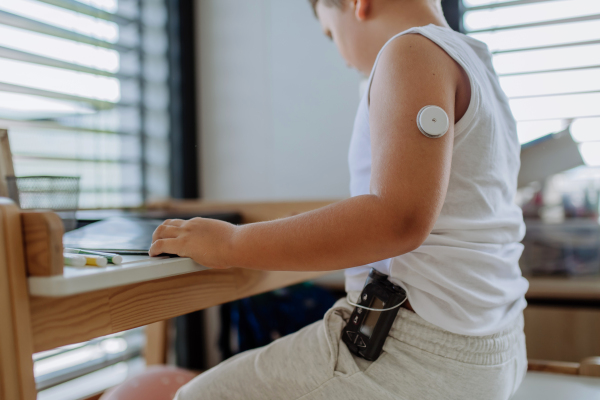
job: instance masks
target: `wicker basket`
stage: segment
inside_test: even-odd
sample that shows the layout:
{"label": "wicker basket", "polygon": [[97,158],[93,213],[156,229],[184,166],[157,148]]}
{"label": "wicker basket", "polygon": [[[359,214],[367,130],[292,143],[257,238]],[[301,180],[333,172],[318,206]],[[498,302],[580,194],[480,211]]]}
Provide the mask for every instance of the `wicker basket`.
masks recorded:
{"label": "wicker basket", "polygon": [[78,208],[80,177],[50,176],[30,176],[26,177],[7,177],[7,182],[10,197],[23,209],[48,209],[56,211],[61,217],[65,226],[65,231],[75,229],[77,224],[76,216],[76,212]]}

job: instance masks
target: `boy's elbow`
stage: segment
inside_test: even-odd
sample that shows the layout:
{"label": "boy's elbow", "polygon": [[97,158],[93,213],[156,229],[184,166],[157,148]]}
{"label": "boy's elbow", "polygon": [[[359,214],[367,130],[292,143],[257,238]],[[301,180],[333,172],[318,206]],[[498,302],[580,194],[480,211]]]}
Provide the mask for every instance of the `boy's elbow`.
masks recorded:
{"label": "boy's elbow", "polygon": [[393,230],[395,233],[395,243],[401,243],[402,250],[402,254],[410,252],[416,249],[422,245],[430,234],[433,224],[430,219],[423,216],[412,215],[402,219],[402,223],[396,224]]}

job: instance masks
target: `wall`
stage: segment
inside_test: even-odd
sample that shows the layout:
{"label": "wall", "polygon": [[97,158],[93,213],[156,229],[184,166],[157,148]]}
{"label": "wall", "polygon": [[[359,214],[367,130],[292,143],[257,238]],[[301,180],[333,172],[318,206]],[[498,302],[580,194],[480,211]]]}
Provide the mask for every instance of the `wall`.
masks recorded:
{"label": "wall", "polygon": [[347,153],[355,111],[359,101],[358,86],[360,75],[346,66],[333,44],[324,37],[307,0],[197,0],[199,87],[201,193],[206,200],[273,200],[343,198],[349,196],[347,162]]}

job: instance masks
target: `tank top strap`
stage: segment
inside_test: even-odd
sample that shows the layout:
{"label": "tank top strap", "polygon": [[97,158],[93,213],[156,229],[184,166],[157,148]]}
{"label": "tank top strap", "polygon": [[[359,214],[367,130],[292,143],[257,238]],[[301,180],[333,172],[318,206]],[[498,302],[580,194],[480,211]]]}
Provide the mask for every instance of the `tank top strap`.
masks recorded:
{"label": "tank top strap", "polygon": [[397,38],[406,34],[414,32],[418,28],[414,27],[399,33],[395,35],[386,42],[380,50],[377,56],[371,71],[368,81],[366,89],[367,103],[369,106],[370,102],[370,91],[373,77],[379,60],[385,49],[391,42]]}
{"label": "tank top strap", "polygon": [[414,27],[399,33],[395,35],[386,42],[379,52],[377,56],[370,75],[368,81],[365,94],[367,105],[367,109],[370,104],[370,91],[373,78],[378,62],[386,47],[394,40],[404,35],[414,33],[422,35],[434,43],[443,50],[455,61],[461,66],[466,73],[470,82],[471,90],[471,100],[466,112],[460,120],[455,125],[455,136],[460,135],[464,129],[472,120],[480,104],[480,89],[477,83],[478,79],[473,72],[474,68],[468,60],[463,55],[468,46],[463,40],[453,37],[459,34],[449,29],[430,24],[422,27]]}

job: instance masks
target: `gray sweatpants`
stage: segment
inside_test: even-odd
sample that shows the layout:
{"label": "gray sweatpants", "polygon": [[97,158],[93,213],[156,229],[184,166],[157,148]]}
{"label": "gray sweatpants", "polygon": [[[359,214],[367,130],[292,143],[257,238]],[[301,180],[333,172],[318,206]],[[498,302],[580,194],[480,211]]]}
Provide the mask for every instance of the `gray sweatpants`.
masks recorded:
{"label": "gray sweatpants", "polygon": [[[327,312],[323,320],[306,327],[296,333],[279,339],[267,346],[242,353],[203,373],[180,389],[174,400],[254,399],[259,400],[281,399],[324,400],[416,399],[421,400],[449,399],[474,400],[494,400],[509,399],[519,386],[526,371],[527,365],[522,315],[503,331],[489,336],[478,337],[453,334],[427,322],[411,311],[401,308],[383,348],[383,352],[376,362],[370,362],[352,355],[340,338],[341,331],[354,308],[343,298]],[[351,300],[359,293],[351,293]]]}

